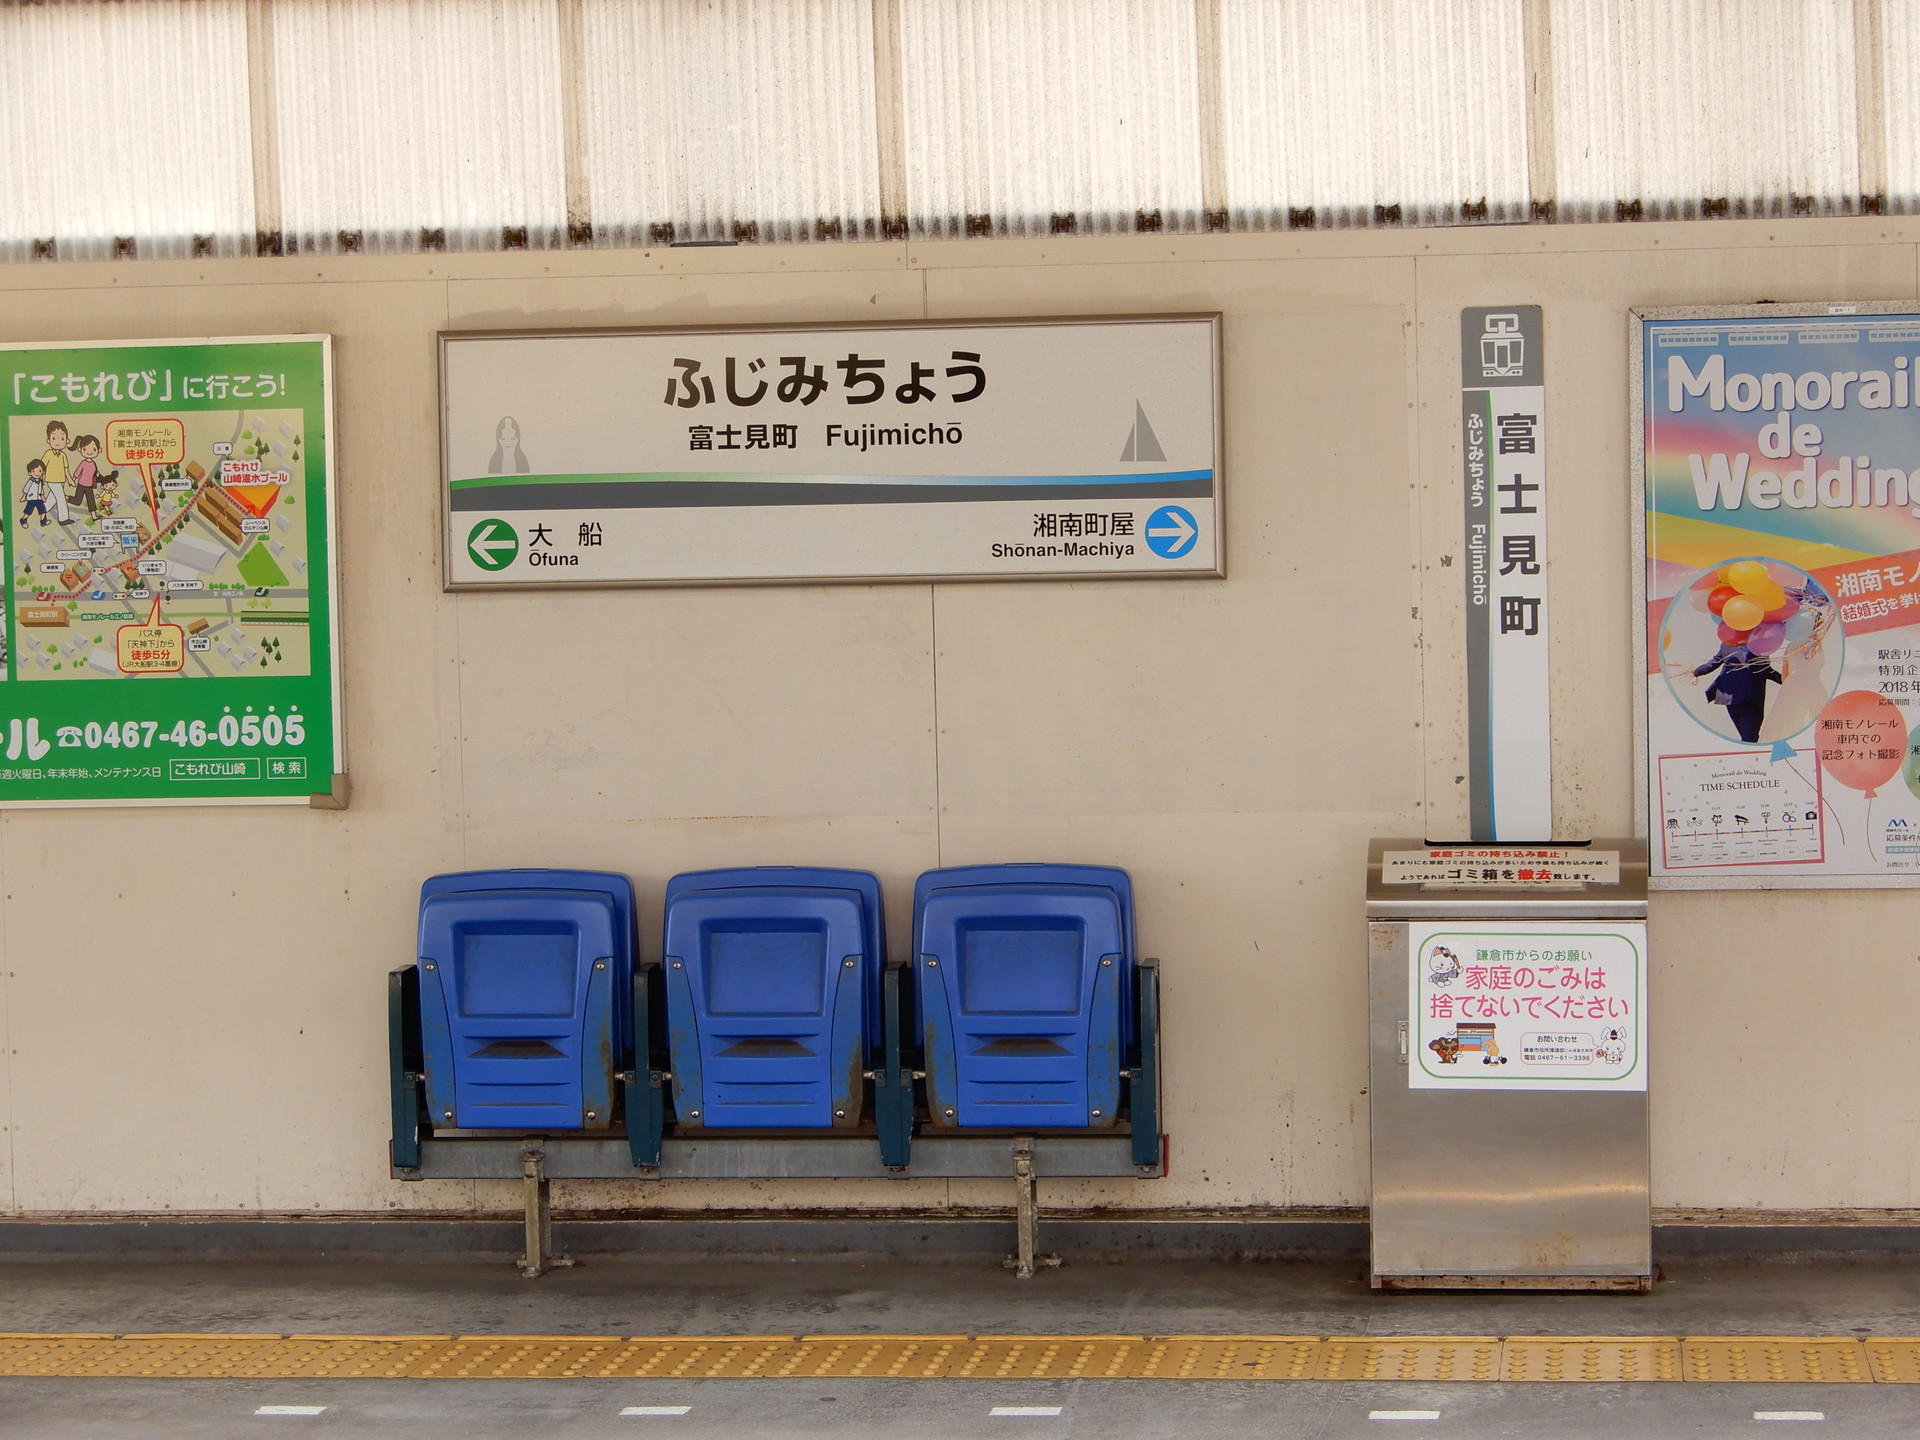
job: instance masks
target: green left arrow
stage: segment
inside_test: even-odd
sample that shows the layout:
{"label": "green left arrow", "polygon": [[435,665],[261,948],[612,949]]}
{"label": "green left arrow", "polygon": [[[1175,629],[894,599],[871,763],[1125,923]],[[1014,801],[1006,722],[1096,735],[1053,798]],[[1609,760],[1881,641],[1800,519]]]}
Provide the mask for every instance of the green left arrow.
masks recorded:
{"label": "green left arrow", "polygon": [[519,544],[518,533],[512,525],[502,519],[490,518],[475,525],[470,532],[467,541],[467,549],[475,564],[485,571],[499,571],[511,564],[518,554]]}

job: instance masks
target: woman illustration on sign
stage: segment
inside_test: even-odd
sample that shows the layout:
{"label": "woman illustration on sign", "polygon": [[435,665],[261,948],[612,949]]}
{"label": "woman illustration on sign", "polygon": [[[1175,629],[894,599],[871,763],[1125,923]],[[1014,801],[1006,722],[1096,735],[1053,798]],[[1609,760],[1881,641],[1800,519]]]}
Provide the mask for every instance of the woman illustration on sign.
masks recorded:
{"label": "woman illustration on sign", "polygon": [[520,448],[520,430],[516,420],[510,416],[501,418],[496,428],[496,445],[488,466],[489,474],[523,474],[531,472],[528,460]]}
{"label": "woman illustration on sign", "polygon": [[74,451],[81,456],[80,464],[71,471],[71,479],[75,489],[75,498],[83,501],[89,519],[98,518],[103,505],[110,513],[111,499],[105,487],[118,479],[118,471],[102,471],[98,463],[101,452],[101,442],[96,436],[82,434],[73,444]]}

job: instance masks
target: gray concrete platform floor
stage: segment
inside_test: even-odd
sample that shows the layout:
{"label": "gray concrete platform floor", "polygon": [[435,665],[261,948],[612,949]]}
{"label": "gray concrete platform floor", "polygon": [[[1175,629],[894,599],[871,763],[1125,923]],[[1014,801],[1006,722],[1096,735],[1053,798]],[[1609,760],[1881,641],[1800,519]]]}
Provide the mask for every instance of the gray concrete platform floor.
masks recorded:
{"label": "gray concrete platform floor", "polygon": [[[1894,1386],[1372,1384],[1191,1382],[712,1381],[690,1382],[385,1381],[269,1382],[0,1380],[0,1436],[8,1440],[322,1440],[603,1440],[759,1440],[763,1437],[834,1440],[948,1440],[979,1436],[1010,1440],[1438,1440],[1450,1436],[1498,1440],[1765,1440],[1778,1426],[1755,1422],[1755,1411],[1818,1413],[1825,1422],[1787,1427],[1787,1434],[1831,1440],[1911,1440],[1920,1430],[1920,1389]],[[259,1416],[262,1405],[325,1405],[318,1417]],[[683,1417],[622,1417],[626,1406],[689,1406]],[[1437,1410],[1437,1419],[1393,1422],[1369,1418],[1376,1411]],[[999,1406],[1061,1408],[1058,1416],[993,1417]]]}
{"label": "gray concrete platform floor", "polygon": [[[1356,1260],[1079,1262],[1021,1283],[986,1260],[597,1258],[580,1268],[529,1282],[494,1258],[133,1261],[39,1259],[0,1262],[0,1331],[604,1334],[931,1333],[1673,1334],[1920,1335],[1920,1264],[1908,1258],[1877,1263],[1704,1262],[1670,1266],[1652,1295],[1374,1294]],[[498,1437],[834,1437],[839,1440],[1004,1436],[1035,1440],[1180,1440],[1195,1437],[1330,1440],[1364,1436],[1566,1437],[1570,1440],[1711,1439],[1772,1433],[1755,1412],[1821,1414],[1811,1433],[1850,1440],[1920,1437],[1920,1386],[1096,1381],[102,1380],[0,1378],[0,1440],[234,1440],[301,1435],[476,1440]],[[684,1407],[684,1416],[621,1416],[626,1406]],[[326,1407],[316,1416],[257,1415],[269,1405]],[[999,1406],[1059,1408],[1058,1415],[993,1416]],[[1433,1419],[1374,1420],[1374,1411],[1437,1412]]]}
{"label": "gray concrete platform floor", "polygon": [[987,1258],[783,1258],[591,1258],[580,1266],[528,1282],[499,1257],[139,1260],[41,1258],[0,1260],[0,1331],[606,1335],[1026,1333],[1030,1334],[1589,1335],[1920,1335],[1920,1255],[1844,1263],[1708,1259],[1667,1265],[1652,1294],[1374,1293],[1358,1258],[1303,1261],[1084,1260],[1021,1282]]}

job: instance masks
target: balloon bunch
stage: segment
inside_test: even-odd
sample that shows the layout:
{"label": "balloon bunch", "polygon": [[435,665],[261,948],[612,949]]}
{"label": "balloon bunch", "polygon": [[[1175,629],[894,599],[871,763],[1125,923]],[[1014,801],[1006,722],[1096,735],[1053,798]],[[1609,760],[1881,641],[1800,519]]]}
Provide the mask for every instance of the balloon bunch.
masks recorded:
{"label": "balloon bunch", "polygon": [[1776,581],[1761,561],[1745,558],[1731,563],[1715,578],[1718,582],[1708,597],[1707,609],[1719,618],[1718,637],[1726,645],[1744,646],[1755,656],[1771,656],[1778,652],[1786,639],[1786,622],[1800,610],[1805,591],[1789,592]]}

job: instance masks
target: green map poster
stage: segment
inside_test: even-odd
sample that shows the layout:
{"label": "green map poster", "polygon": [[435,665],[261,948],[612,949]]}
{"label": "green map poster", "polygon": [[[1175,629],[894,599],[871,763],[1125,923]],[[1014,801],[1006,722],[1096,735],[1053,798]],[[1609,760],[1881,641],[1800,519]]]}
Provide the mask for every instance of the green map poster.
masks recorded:
{"label": "green map poster", "polygon": [[0,346],[0,471],[6,485],[4,679],[0,684],[0,805],[284,802],[333,807],[345,802],[335,610],[330,336]]}

